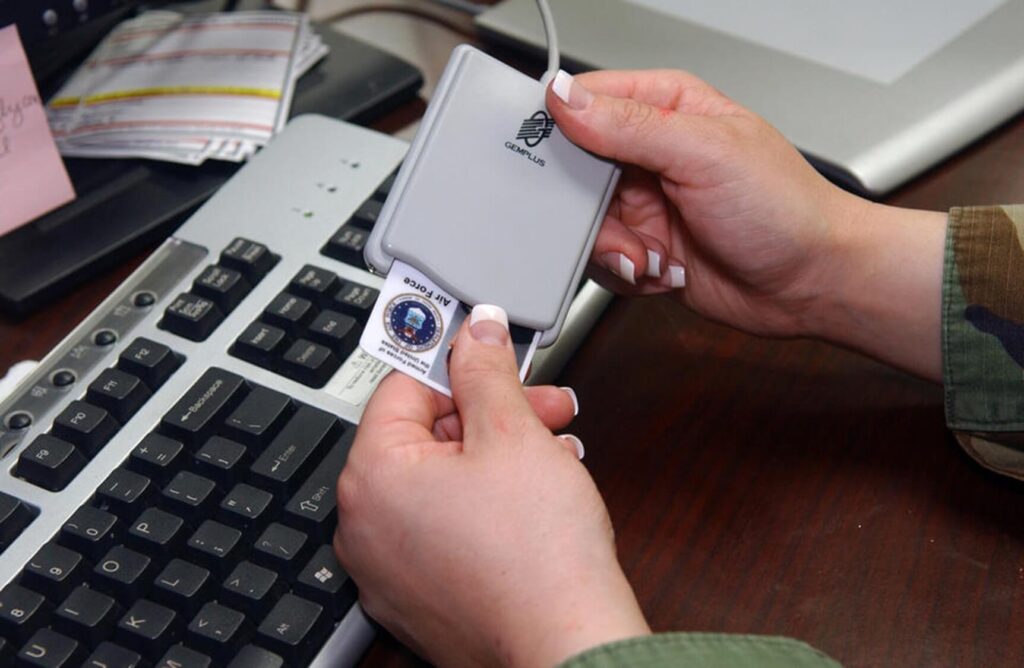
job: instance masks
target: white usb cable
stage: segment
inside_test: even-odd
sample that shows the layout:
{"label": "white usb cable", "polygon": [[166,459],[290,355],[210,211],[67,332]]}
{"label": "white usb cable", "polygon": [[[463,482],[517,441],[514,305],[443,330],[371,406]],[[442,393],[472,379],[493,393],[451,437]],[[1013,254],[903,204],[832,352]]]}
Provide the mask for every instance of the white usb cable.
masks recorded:
{"label": "white usb cable", "polygon": [[537,4],[541,17],[546,37],[548,53],[548,64],[547,69],[541,80],[546,86],[553,79],[560,69],[560,60],[558,40],[553,17],[549,5],[548,0],[537,0]]}

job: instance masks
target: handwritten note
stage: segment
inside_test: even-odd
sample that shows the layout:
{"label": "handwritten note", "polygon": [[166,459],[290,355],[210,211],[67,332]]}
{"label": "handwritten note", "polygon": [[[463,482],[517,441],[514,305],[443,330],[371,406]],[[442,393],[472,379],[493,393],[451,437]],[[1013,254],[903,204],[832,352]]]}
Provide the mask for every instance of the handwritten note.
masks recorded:
{"label": "handwritten note", "polygon": [[0,235],[8,232],[73,199],[76,194],[54,143],[43,107],[15,26],[0,29]]}

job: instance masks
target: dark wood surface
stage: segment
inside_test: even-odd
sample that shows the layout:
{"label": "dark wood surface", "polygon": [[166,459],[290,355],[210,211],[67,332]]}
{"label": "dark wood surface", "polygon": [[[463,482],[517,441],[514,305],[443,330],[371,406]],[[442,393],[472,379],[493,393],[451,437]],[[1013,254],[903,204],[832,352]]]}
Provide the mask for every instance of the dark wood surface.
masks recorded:
{"label": "dark wood surface", "polygon": [[[820,342],[763,340],[702,320],[666,298],[616,300],[559,380],[577,390],[583,410],[572,428],[587,444],[586,462],[605,498],[617,531],[620,559],[655,630],[697,630],[790,635],[819,647],[848,666],[1004,666],[1024,664],[1024,486],[985,472],[964,455],[944,427],[941,388]],[[968,203],[1024,202],[1024,117],[1019,117],[886,199],[896,205],[935,209]],[[19,321],[0,318],[0,370],[21,359],[42,357],[139,263],[141,256],[93,280],[41,312]],[[382,636],[364,659],[365,666],[411,666],[418,662],[392,640]],[[378,127],[392,130],[423,110],[421,102],[382,120]]]}

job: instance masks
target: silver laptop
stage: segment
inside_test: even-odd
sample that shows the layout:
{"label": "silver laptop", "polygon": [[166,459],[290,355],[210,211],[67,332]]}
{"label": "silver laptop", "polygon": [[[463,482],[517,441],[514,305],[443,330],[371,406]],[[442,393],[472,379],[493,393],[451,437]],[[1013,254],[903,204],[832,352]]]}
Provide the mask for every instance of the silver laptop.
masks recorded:
{"label": "silver laptop", "polygon": [[[571,68],[680,68],[693,72],[776,125],[821,171],[850,188],[880,196],[932,166],[1024,108],[1024,0],[551,0],[565,62]],[[489,38],[541,50],[544,39],[534,0],[506,0],[477,16],[478,25]]]}

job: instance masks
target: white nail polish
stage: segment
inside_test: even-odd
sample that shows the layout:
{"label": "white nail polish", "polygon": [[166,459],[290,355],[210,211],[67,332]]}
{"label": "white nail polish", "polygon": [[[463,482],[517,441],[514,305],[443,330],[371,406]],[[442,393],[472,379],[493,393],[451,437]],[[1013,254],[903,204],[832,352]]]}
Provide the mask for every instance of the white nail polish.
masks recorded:
{"label": "white nail polish", "polygon": [[509,327],[507,313],[500,307],[492,305],[477,305],[472,310],[470,318],[470,325],[471,327],[481,321],[488,320],[500,323],[507,331]]}
{"label": "white nail polish", "polygon": [[575,448],[578,459],[581,460],[585,457],[585,449],[581,440],[576,436],[569,434],[565,434],[558,437],[573,444]]}
{"label": "white nail polish", "polygon": [[569,395],[572,401],[574,409],[573,416],[578,416],[580,408],[579,405],[578,398],[575,392],[572,388],[565,386],[558,388],[560,389]]}
{"label": "white nail polish", "polygon": [[661,258],[660,254],[653,250],[647,249],[647,259],[648,263],[647,265],[646,276],[654,278],[659,278],[661,275],[660,262],[661,264]]}
{"label": "white nail polish", "polygon": [[636,279],[635,264],[625,254],[619,253],[612,254],[618,257],[616,262],[609,263],[609,269],[618,276],[632,285],[636,285]]}
{"label": "white nail polish", "polygon": [[678,265],[669,265],[669,272],[670,284],[672,288],[681,288],[686,286],[686,276],[685,267]]}
{"label": "white nail polish", "polygon": [[563,70],[559,70],[555,76],[552,85],[552,90],[564,103],[569,104],[570,100],[570,96],[573,80],[572,76]]}

